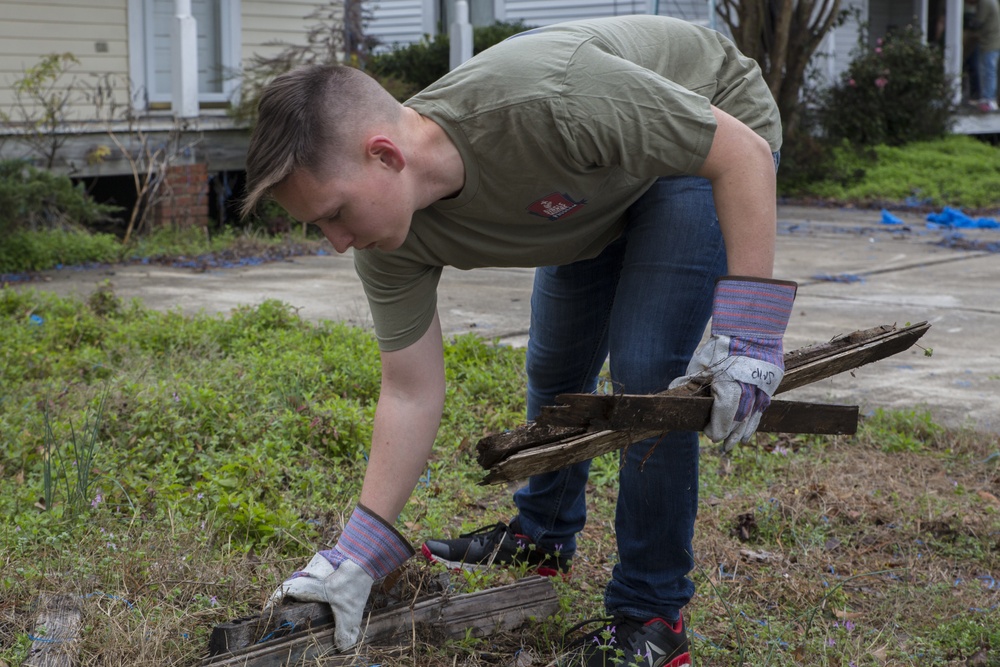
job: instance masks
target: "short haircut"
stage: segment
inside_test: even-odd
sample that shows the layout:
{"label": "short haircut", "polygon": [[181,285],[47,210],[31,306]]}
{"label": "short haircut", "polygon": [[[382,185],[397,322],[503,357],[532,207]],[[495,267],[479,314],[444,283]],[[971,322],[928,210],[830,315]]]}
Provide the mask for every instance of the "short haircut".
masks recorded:
{"label": "short haircut", "polygon": [[295,170],[304,169],[317,176],[328,174],[345,165],[352,155],[349,149],[352,143],[360,140],[364,131],[379,122],[396,122],[402,107],[376,80],[355,68],[335,65],[311,65],[294,69],[277,77],[264,88],[258,106],[258,119],[250,138],[246,161],[246,193],[240,209],[244,217],[253,212],[263,197]]}

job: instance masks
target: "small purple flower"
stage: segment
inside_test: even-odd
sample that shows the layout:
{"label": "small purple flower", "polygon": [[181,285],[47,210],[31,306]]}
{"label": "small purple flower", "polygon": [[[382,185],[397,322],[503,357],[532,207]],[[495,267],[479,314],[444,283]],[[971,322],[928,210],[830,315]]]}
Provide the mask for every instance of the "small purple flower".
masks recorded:
{"label": "small purple flower", "polygon": [[197,495],[197,499],[201,501],[204,497],[204,493],[198,493]]}
{"label": "small purple flower", "polygon": [[844,628],[849,632],[851,632],[854,628],[855,627],[852,621],[848,620],[846,620],[844,624]]}
{"label": "small purple flower", "polygon": [[180,398],[177,392],[173,392],[173,399],[175,402],[179,402],[180,400]]}
{"label": "small purple flower", "polygon": [[96,508],[103,500],[103,496],[99,491],[94,498],[91,503],[91,508]]}
{"label": "small purple flower", "polygon": [[826,641],[827,646],[833,647],[837,642],[832,638],[828,638]]}
{"label": "small purple flower", "polygon": [[214,607],[218,605],[217,597],[213,595],[210,599],[210,605]]}

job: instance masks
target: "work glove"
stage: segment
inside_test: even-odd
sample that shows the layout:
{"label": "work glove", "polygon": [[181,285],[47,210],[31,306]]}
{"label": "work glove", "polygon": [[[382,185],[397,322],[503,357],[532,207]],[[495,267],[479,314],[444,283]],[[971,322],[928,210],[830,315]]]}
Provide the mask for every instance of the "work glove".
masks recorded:
{"label": "work glove", "polygon": [[335,641],[339,651],[345,652],[358,642],[363,612],[374,581],[386,576],[415,554],[412,547],[391,525],[359,503],[334,548],[318,552],[302,571],[295,573],[278,587],[269,600],[268,607],[288,598],[308,602],[323,602],[330,605],[335,619]]}
{"label": "work glove", "polygon": [[686,375],[671,381],[670,388],[681,386],[692,380],[709,382],[714,400],[709,423],[703,432],[714,442],[723,442],[723,451],[728,452],[739,442],[747,442],[756,430],[763,412],[767,407],[784,374],[782,339],[789,319],[797,288],[794,282],[732,276],[724,276],[717,281],[714,296],[711,335],[690,360]]}

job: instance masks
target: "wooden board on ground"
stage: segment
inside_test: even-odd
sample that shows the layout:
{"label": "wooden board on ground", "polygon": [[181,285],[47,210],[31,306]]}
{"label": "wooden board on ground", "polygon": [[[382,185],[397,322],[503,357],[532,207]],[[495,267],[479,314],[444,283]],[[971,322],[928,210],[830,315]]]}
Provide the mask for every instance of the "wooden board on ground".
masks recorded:
{"label": "wooden board on ground", "polygon": [[81,627],[81,615],[79,597],[66,595],[44,595],[39,598],[36,624],[32,634],[32,645],[28,657],[22,664],[27,667],[70,667],[75,664],[79,649],[79,634]]}
{"label": "wooden board on ground", "polygon": [[408,645],[416,637],[422,642],[437,640],[457,639],[470,635],[480,637],[514,629],[530,619],[550,616],[558,610],[559,604],[555,591],[549,579],[533,575],[509,585],[477,592],[457,595],[441,594],[422,598],[371,613],[362,624],[363,639],[361,647],[351,654],[338,655],[334,643],[334,624],[329,623],[265,641],[227,653],[205,658],[201,667],[245,666],[252,667],[272,667],[297,664],[322,657],[324,666],[355,665],[365,645],[376,646]]}
{"label": "wooden board on ground", "polygon": [[[545,407],[536,422],[503,433],[486,436],[477,445],[478,462],[488,472],[481,484],[515,481],[591,458],[671,430],[703,430],[711,408],[710,388],[706,382],[691,382],[686,385],[654,395],[607,395],[573,394],[556,397],[561,405]],[[830,342],[797,349],[785,354],[785,374],[775,394],[787,391],[888,357],[910,348],[931,327],[927,322],[901,327],[883,325],[835,337]],[[839,406],[774,401],[762,417],[760,432],[831,433],[853,433],[857,422],[857,407]]]}

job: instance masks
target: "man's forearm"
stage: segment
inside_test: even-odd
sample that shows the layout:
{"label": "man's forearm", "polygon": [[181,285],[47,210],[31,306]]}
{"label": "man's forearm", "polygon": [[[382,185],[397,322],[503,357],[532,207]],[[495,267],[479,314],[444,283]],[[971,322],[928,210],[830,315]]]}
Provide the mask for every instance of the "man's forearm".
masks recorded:
{"label": "man's forearm", "polygon": [[734,118],[715,108],[718,127],[713,145],[701,173],[712,182],[714,200],[726,247],[729,275],[769,278],[773,275],[774,253],[776,230],[776,179],[772,154],[765,141],[747,127]]}
{"label": "man's forearm", "polygon": [[382,387],[375,417],[371,450],[360,499],[361,503],[390,523],[395,522],[426,466],[440,422],[444,399],[444,369],[440,326],[436,317],[428,332],[414,345],[402,351],[384,353]]}

